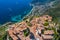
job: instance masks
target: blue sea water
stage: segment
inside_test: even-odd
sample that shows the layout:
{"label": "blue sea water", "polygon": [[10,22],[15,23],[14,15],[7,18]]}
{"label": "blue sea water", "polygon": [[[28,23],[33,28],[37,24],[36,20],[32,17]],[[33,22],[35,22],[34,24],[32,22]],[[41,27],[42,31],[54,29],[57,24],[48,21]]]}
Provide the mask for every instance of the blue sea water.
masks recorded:
{"label": "blue sea water", "polygon": [[[19,21],[20,20],[26,15],[29,13],[27,12],[31,12],[30,11],[32,8],[33,7],[29,5],[31,1],[32,3],[32,0],[31,0],[0,0],[0,24],[3,24],[10,21],[15,22]],[[44,1],[40,0],[42,4],[43,3],[47,0],[42,0]]]}
{"label": "blue sea water", "polygon": [[[17,17],[18,16],[20,17],[21,16],[21,18],[20,19],[22,19],[24,15],[25,16],[27,14],[27,12],[29,12],[33,8],[29,5],[32,0],[0,0],[0,24],[6,23],[6,22],[9,22],[9,21],[17,21],[13,19],[15,18],[15,16]],[[20,16],[19,15],[20,15]]]}

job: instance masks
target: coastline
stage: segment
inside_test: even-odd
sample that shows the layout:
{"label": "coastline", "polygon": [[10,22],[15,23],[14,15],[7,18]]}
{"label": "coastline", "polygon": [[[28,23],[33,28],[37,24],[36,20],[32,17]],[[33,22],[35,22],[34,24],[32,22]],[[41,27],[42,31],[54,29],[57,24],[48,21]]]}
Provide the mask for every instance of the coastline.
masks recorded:
{"label": "coastline", "polygon": [[[29,13],[25,15],[20,21],[16,22],[11,22],[13,23],[17,23],[23,21],[24,18],[28,17],[28,18],[32,15],[33,17],[34,13],[33,12],[33,16],[31,12],[34,10],[35,7],[34,4],[30,12],[27,12]],[[5,22],[3,25],[6,24]],[[7,23],[9,23],[8,21]],[[32,6],[32,5],[31,4],[31,6]]]}
{"label": "coastline", "polygon": [[33,9],[33,6],[29,12],[27,12],[27,13],[22,19],[15,23],[18,23],[22,21],[23,21],[23,19],[30,15]]}
{"label": "coastline", "polygon": [[27,15],[24,16],[22,20],[30,15],[32,11],[34,8],[33,6],[31,10]]}
{"label": "coastline", "polygon": [[[8,22],[2,25],[1,25],[0,29],[3,29],[3,31],[0,30],[2,32],[5,34],[6,31],[9,30],[9,25],[11,25],[13,27],[13,26],[19,28],[20,27],[20,23],[22,22],[23,25],[22,27],[24,26],[25,27],[24,25],[24,22],[25,22],[24,18],[30,18],[32,16],[34,18],[34,17],[36,13],[34,14],[34,12],[33,12],[35,9],[34,8],[36,6],[32,7],[32,9],[29,12],[26,12],[27,14],[21,20],[18,20],[18,22],[15,22],[13,23],[13,22]],[[38,23],[35,23],[39,25],[39,22],[41,23],[37,17],[36,19],[33,19],[33,21],[31,20],[30,23],[33,24],[34,21],[35,20],[35,22],[36,22],[36,19],[37,19],[37,21],[39,21]],[[44,15],[44,17],[43,16],[40,18],[43,20],[45,19],[45,15],[47,15],[48,14],[49,15],[49,13],[46,14],[41,14]],[[54,26],[54,29],[56,25],[54,26],[54,24],[56,22],[52,23],[53,21],[52,20],[50,25],[51,25],[51,27]],[[37,15],[39,15],[37,10]],[[52,30],[48,28],[48,30]],[[52,16],[49,19],[52,18]],[[42,19],[42,17],[44,18],[44,19]],[[54,6],[56,8],[56,6]],[[45,22],[43,21],[43,23]],[[15,25],[16,23],[17,25]],[[29,26],[28,24],[26,23]],[[47,27],[47,26],[44,26]],[[33,32],[35,33],[34,31]],[[29,21],[27,20],[27,21]],[[47,25],[49,25],[47,24]],[[33,25],[33,26],[35,26]],[[56,27],[56,28],[58,28]],[[13,31],[13,29],[12,30]],[[48,31],[50,33],[50,32]],[[40,7],[40,6],[39,7]],[[50,9],[50,8],[49,8]],[[46,9],[45,9],[46,10]],[[48,10],[48,9],[47,9]],[[43,11],[44,11],[44,10]],[[56,15],[56,14],[55,14]],[[47,18],[48,18],[48,17]],[[46,21],[46,20],[45,21]],[[57,20],[56,20],[57,21]],[[29,22],[28,22],[29,23]],[[47,22],[46,22],[47,23]],[[50,23],[50,22],[49,23]],[[45,25],[45,24],[44,24]],[[52,24],[52,25],[51,25]],[[14,25],[15,25],[15,26]],[[31,25],[30,25],[31,26]],[[19,26],[19,27],[18,26]],[[26,27],[27,27],[27,26]],[[4,28],[4,29],[3,28]],[[32,29],[33,30],[33,29]],[[11,31],[10,31],[11,32]],[[52,32],[52,31],[51,31]],[[16,32],[17,33],[17,32]],[[46,36],[46,35],[45,35]],[[0,40],[1,40],[1,39]]]}
{"label": "coastline", "polygon": [[[28,12],[29,13],[25,15],[20,21],[16,22],[11,22],[13,23],[17,23],[23,21],[24,18],[28,17],[29,18],[32,14],[33,17],[34,14],[35,13],[31,14],[33,13],[30,13],[33,12],[35,6],[33,5],[32,9],[29,11],[31,12]],[[6,24],[5,22],[3,25]],[[9,23],[8,21],[7,23]],[[57,0],[57,1],[58,1],[59,0]],[[52,5],[52,4],[51,3],[51,5]],[[40,7],[40,6],[39,5],[39,7]]]}

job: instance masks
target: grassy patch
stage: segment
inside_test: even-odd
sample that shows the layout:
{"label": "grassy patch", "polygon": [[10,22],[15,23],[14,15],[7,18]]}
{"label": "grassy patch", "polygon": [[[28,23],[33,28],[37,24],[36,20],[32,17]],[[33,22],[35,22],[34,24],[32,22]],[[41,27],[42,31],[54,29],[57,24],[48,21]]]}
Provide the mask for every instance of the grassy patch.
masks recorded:
{"label": "grassy patch", "polygon": [[8,28],[7,24],[6,26],[0,26],[0,40],[3,40],[3,36],[5,36],[6,32],[7,27]]}
{"label": "grassy patch", "polygon": [[28,36],[30,32],[29,28],[25,29],[27,30],[23,30],[24,32],[24,36],[27,37]]}
{"label": "grassy patch", "polygon": [[29,18],[26,17],[22,20],[25,20]]}
{"label": "grassy patch", "polygon": [[27,25],[31,27],[33,25],[29,22],[27,22]]}
{"label": "grassy patch", "polygon": [[48,26],[49,24],[50,23],[46,22],[45,21],[44,26]]}

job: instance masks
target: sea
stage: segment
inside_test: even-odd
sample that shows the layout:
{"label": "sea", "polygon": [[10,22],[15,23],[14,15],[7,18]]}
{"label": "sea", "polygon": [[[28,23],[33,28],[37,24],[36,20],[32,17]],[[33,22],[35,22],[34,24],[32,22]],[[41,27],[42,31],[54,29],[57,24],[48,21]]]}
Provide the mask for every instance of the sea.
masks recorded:
{"label": "sea", "polygon": [[[33,1],[31,0],[0,0],[0,24],[3,24],[9,22],[17,22],[23,19],[23,17],[27,15],[31,10],[33,7],[29,4]],[[38,0],[43,4],[44,4],[49,0]],[[36,1],[35,0],[35,2],[36,2]]]}

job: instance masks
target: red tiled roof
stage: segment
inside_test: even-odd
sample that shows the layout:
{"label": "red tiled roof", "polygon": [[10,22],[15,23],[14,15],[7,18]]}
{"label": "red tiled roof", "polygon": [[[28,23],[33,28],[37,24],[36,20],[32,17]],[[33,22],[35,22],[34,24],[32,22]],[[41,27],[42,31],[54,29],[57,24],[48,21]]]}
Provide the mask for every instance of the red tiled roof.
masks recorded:
{"label": "red tiled roof", "polygon": [[43,34],[54,34],[54,31],[52,30],[48,30],[43,32],[45,33]]}
{"label": "red tiled roof", "polygon": [[53,39],[53,36],[49,35],[44,35],[42,36],[44,40],[46,39],[47,40]]}
{"label": "red tiled roof", "polygon": [[[25,38],[22,35],[25,35],[22,33],[22,35],[20,35],[20,31],[22,31],[25,30],[28,26],[26,22],[23,21],[24,22],[13,24],[11,28],[14,28],[14,29],[9,29],[8,32],[10,36],[13,38],[13,40],[17,40],[18,38],[14,34],[19,33],[19,35],[18,35],[22,40],[25,40]],[[29,28],[32,33],[36,36],[36,29],[38,27],[41,32],[42,29],[44,29],[44,25],[43,24],[44,24],[45,20],[51,20],[53,18],[47,15],[45,15],[38,18],[34,18],[30,23],[32,24],[32,27]],[[46,38],[46,39],[51,39],[53,37],[49,35],[45,35],[43,36],[44,39]],[[49,30],[44,32],[44,34],[53,34],[53,31],[52,30],[49,31]],[[26,37],[27,40],[30,40],[29,37]],[[15,33],[13,34],[13,33]],[[47,16],[47,17],[46,17]]]}

